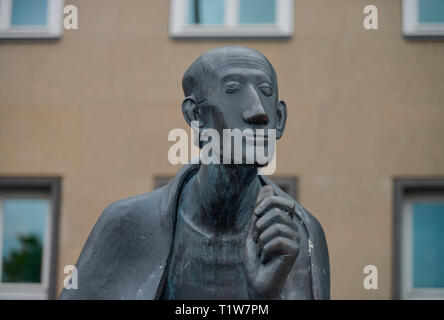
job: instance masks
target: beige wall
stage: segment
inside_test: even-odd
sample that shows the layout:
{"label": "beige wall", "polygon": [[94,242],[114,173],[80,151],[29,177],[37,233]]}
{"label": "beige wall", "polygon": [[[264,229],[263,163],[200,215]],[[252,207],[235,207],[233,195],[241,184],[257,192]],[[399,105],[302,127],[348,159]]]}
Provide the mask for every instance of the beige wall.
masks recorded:
{"label": "beige wall", "polygon": [[[299,177],[299,201],[319,218],[326,232],[331,261],[332,299],[387,299],[392,297],[392,215],[392,185],[394,176],[429,176],[444,175],[444,42],[407,42],[401,35],[400,0],[372,0],[379,10],[379,31],[367,31],[362,27],[364,0],[294,0],[295,35],[289,40],[173,40],[168,37],[169,2],[165,0],[69,0],[79,8],[79,30],[66,32],[58,42],[0,42],[0,175],[59,175],[63,177],[63,188],[59,246],[58,291],[62,288],[63,266],[75,262],[90,230],[103,209],[113,201],[152,190],[154,175],[174,175],[178,168],[170,165],[167,159],[169,129],[185,126],[180,110],[182,96],[180,79],[188,65],[203,52],[213,47],[226,44],[242,44],[259,50],[269,58],[276,68],[280,85],[280,96],[288,103],[289,115],[287,131],[278,145],[277,175]],[[363,266],[374,263],[379,269],[379,291],[363,290]]]}

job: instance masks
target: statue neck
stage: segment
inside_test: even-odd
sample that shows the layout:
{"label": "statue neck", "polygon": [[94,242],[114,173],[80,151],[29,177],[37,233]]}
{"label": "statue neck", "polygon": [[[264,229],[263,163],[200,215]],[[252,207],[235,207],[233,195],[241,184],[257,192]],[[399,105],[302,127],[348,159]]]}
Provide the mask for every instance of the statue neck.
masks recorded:
{"label": "statue neck", "polygon": [[242,230],[251,219],[253,212],[260,185],[257,175],[257,167],[250,165],[232,165],[212,164],[206,165],[202,164],[190,185],[189,194],[192,200],[189,204],[188,208],[191,215],[191,220],[197,226],[214,232],[221,231],[234,231]]}

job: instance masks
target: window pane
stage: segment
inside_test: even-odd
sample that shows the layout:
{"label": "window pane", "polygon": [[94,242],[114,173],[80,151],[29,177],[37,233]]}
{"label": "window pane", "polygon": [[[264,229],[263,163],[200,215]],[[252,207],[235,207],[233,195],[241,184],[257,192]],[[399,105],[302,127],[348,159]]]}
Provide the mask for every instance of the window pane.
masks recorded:
{"label": "window pane", "polygon": [[264,23],[266,24],[275,23],[276,9],[276,5],[275,0],[240,0],[240,24],[260,24]]}
{"label": "window pane", "polygon": [[224,0],[189,0],[189,24],[205,24],[220,25],[224,23]]}
{"label": "window pane", "polygon": [[15,26],[30,25],[41,26],[45,26],[47,23],[48,0],[13,0],[11,25]]}
{"label": "window pane", "polygon": [[5,199],[2,203],[3,220],[2,241],[2,282],[17,282],[36,283],[41,282],[42,255],[47,216],[49,212],[49,201],[44,199]]}
{"label": "window pane", "polygon": [[432,203],[417,203],[413,205],[413,262],[414,275],[413,283],[414,287],[423,287],[427,288],[436,287],[444,287],[444,209],[444,204]]}
{"label": "window pane", "polygon": [[426,23],[444,23],[444,0],[419,0],[419,22]]}

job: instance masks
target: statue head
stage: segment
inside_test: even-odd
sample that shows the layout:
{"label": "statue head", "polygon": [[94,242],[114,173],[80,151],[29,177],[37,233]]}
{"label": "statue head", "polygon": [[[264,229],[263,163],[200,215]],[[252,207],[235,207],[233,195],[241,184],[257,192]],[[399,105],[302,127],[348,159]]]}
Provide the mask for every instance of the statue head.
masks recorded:
{"label": "statue head", "polygon": [[257,129],[264,129],[266,134],[269,129],[275,129],[277,140],[282,136],[286,123],[287,113],[286,104],[278,99],[278,85],[275,70],[267,58],[257,51],[249,48],[238,46],[225,46],[210,50],[199,57],[188,69],[185,73],[182,83],[185,98],[182,105],[182,112],[187,122],[190,126],[192,121],[198,121],[200,130],[215,129],[222,138],[224,129],[238,130],[252,129],[255,133]]}

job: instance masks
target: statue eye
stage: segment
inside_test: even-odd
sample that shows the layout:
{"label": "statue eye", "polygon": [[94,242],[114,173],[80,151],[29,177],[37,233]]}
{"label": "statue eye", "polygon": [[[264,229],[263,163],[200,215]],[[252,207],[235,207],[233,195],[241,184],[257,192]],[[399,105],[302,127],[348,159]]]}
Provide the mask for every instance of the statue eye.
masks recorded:
{"label": "statue eye", "polygon": [[263,85],[262,83],[259,87],[261,91],[265,96],[269,97],[273,94],[273,90],[271,86],[269,84],[265,83]]}
{"label": "statue eye", "polygon": [[239,82],[233,81],[229,81],[231,82],[227,82],[224,86],[224,92],[228,94],[233,94],[239,91],[241,84]]}

